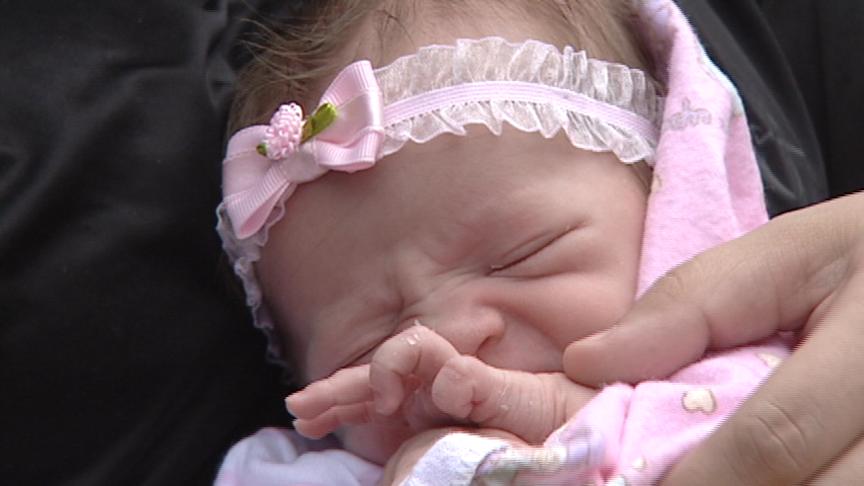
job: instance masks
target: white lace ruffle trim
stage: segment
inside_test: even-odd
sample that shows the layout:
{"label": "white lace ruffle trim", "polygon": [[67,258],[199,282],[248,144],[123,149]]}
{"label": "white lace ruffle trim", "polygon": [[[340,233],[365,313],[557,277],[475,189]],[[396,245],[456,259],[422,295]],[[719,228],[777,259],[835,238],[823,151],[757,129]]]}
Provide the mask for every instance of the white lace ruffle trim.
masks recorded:
{"label": "white lace ruffle trim", "polygon": [[562,53],[555,46],[532,40],[521,43],[510,43],[497,37],[479,39],[459,39],[454,46],[435,45],[422,48],[415,54],[399,58],[391,64],[375,71],[385,106],[440,89],[473,83],[512,81],[552,87],[578,94],[643,118],[655,131],[651,135],[638,133],[586,114],[569,110],[557,103],[501,99],[476,99],[423,112],[416,116],[387,124],[383,156],[397,151],[409,141],[423,143],[445,133],[464,135],[466,126],[474,124],[484,125],[495,134],[500,134],[504,122],[523,132],[537,132],[548,139],[563,130],[574,147],[594,151],[612,151],[622,162],[651,161],[655,151],[663,105],[653,82],[643,71],[623,65],[588,58],[584,51],[576,51],[567,45]]}

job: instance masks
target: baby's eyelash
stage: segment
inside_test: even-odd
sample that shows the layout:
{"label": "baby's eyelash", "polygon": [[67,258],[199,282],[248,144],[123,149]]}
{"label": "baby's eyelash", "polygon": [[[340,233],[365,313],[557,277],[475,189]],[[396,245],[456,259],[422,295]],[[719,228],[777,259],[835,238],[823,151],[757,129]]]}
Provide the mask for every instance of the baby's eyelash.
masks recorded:
{"label": "baby's eyelash", "polygon": [[395,326],[391,329],[379,340],[370,343],[370,345],[357,352],[352,358],[348,360],[347,364],[340,367],[353,366],[370,361],[372,356],[383,343],[392,336],[397,334],[408,325],[415,326],[425,326],[418,318],[402,319],[401,322],[404,324]]}
{"label": "baby's eyelash", "polygon": [[510,263],[502,264],[493,264],[489,266],[490,272],[493,273],[512,268],[528,260],[542,252],[567,235],[573,230],[573,226],[568,226],[563,232],[546,242],[536,249],[525,255],[518,258]]}
{"label": "baby's eyelash", "polygon": [[537,249],[526,255],[521,257],[514,261],[506,264],[493,264],[488,267],[492,273],[498,272],[512,268],[526,261],[539,253],[549,246],[552,243],[550,242]]}

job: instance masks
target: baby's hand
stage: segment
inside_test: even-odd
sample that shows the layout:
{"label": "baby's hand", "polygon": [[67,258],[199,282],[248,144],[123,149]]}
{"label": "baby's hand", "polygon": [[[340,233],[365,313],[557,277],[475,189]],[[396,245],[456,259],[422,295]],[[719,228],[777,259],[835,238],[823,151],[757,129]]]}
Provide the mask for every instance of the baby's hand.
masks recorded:
{"label": "baby's hand", "polygon": [[448,341],[428,328],[419,325],[408,329],[389,339],[377,350],[370,364],[341,370],[328,378],[314,383],[286,400],[288,407],[298,418],[294,425],[301,434],[318,438],[341,426],[375,422],[402,422],[417,431],[436,426],[472,423],[481,426],[505,430],[520,436],[530,443],[539,443],[593,396],[594,390],[571,382],[561,373],[532,373],[494,368],[473,357],[461,355]]}
{"label": "baby's hand", "polygon": [[440,410],[457,419],[465,419],[482,427],[501,429],[517,435],[530,444],[541,444],[547,436],[562,425],[596,394],[595,390],[572,382],[562,373],[535,373],[495,368],[472,356],[461,355],[447,361],[435,379],[431,392],[433,400]]}
{"label": "baby's hand", "polygon": [[[462,355],[445,339],[428,328],[418,325],[406,330],[384,343],[374,356],[370,369],[370,385],[374,391],[376,411],[382,415],[390,415],[404,409],[409,401],[415,408],[420,404],[425,414],[442,413],[459,423],[467,422],[481,427],[499,429],[515,434],[530,443],[539,444],[596,394],[596,390],[571,382],[563,373],[533,373],[495,368],[472,356]],[[434,409],[428,409],[430,400]]]}
{"label": "baby's hand", "polygon": [[344,425],[358,425],[386,419],[375,414],[372,401],[372,391],[369,385],[369,364],[339,370],[329,377],[309,384],[304,389],[294,393],[285,399],[286,408],[295,416],[294,427],[297,432],[309,438],[316,439],[323,437]]}
{"label": "baby's hand", "polygon": [[374,423],[406,426],[417,432],[433,427],[458,424],[454,419],[438,410],[431,400],[429,387],[446,361],[459,355],[449,342],[422,325],[416,325],[386,340],[374,354],[371,363],[339,370],[329,377],[315,382],[286,398],[286,406],[297,419],[294,424],[297,431],[307,437],[318,438],[334,431],[341,426]]}

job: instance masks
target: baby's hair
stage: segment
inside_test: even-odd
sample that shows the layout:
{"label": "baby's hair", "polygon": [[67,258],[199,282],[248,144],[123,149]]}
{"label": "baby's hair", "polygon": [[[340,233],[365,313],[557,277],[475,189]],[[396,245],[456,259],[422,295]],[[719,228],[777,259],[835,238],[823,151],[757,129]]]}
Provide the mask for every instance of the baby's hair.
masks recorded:
{"label": "baby's hair", "polygon": [[[240,74],[229,123],[229,134],[249,125],[266,123],[280,103],[298,100],[308,111],[321,93],[323,83],[354,59],[349,57],[352,39],[366,22],[371,22],[378,37],[378,55],[384,58],[388,46],[412,41],[410,32],[415,28],[429,28],[428,21],[471,23],[481,12],[486,16],[507,14],[529,19],[536,23],[538,39],[560,46],[570,45],[579,50],[586,50],[591,57],[624,64],[649,71],[646,58],[633,32],[633,9],[631,0],[421,0],[319,0],[306,3],[294,17],[262,25],[257,37],[246,43],[253,49],[253,58]],[[421,18],[427,24],[416,24]]]}

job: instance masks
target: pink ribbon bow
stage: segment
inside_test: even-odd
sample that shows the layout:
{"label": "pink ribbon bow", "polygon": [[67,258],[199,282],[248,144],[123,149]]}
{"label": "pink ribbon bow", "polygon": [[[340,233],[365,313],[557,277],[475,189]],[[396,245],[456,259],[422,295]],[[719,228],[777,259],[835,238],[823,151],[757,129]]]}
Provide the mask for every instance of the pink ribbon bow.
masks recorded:
{"label": "pink ribbon bow", "polygon": [[290,150],[280,150],[275,161],[257,152],[256,148],[275,128],[267,125],[258,125],[245,128],[231,137],[223,164],[223,202],[237,238],[242,239],[255,235],[266,224],[275,207],[292,194],[298,184],[314,180],[331,170],[352,172],[372,167],[379,157],[380,148],[384,140],[383,117],[383,103],[380,90],[369,61],[358,61],[344,69],[331,84],[321,99],[321,104],[330,102],[337,110],[337,120],[322,132],[303,144],[290,144]]}

